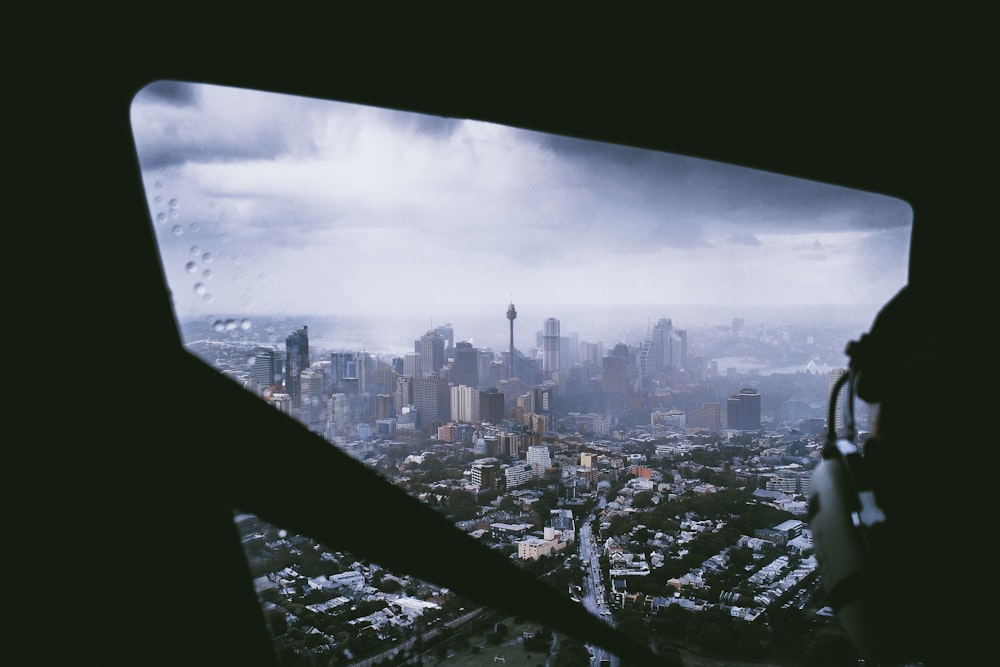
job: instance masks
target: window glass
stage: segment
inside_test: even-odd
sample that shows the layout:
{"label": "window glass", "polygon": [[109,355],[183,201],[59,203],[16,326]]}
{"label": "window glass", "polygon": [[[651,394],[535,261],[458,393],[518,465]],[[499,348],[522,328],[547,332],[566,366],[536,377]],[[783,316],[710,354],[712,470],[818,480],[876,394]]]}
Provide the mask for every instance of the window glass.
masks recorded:
{"label": "window glass", "polygon": [[[869,326],[879,308],[905,284],[912,217],[908,204],[890,197],[683,156],[546,134],[484,122],[226,87],[165,81],[152,84],[136,95],[130,112],[152,223],[185,344],[193,354],[449,516],[461,527],[561,586],[600,616],[626,612],[644,590],[647,618],[655,607],[698,605],[706,585],[702,563],[688,567],[685,542],[703,533],[712,511],[691,511],[684,500],[735,488],[781,516],[756,517],[746,538],[804,515],[802,483],[825,415],[828,382],[846,363],[844,346]],[[410,642],[400,655],[415,656],[414,638],[470,612],[472,605],[434,587],[324,549],[245,514],[236,514],[276,637],[289,663],[308,654],[343,664]],[[527,620],[500,618],[433,652],[497,653],[510,641],[546,653]],[[757,615],[775,601],[746,582],[727,580],[728,606]],[[771,564],[793,570],[804,557],[753,547],[741,562],[748,578]],[[678,513],[653,512],[676,502]],[[811,592],[795,598],[806,609]]]}

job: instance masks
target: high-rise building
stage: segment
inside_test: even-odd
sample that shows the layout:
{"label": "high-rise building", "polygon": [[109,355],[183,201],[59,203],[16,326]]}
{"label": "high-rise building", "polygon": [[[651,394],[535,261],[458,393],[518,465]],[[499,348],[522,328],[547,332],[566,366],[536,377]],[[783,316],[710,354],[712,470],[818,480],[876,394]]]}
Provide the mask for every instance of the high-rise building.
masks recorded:
{"label": "high-rise building", "polygon": [[397,382],[394,393],[394,408],[397,415],[401,413],[404,408],[413,405],[413,376],[407,375],[402,375],[397,378]]}
{"label": "high-rise building", "polygon": [[268,393],[279,392],[283,389],[282,376],[282,361],[277,349],[273,346],[258,346],[255,356],[253,378],[256,385],[256,392],[259,396]]}
{"label": "high-rise building", "polygon": [[533,445],[528,447],[526,457],[526,462],[533,467],[534,473],[536,478],[542,478],[547,470],[552,467],[552,458],[548,446],[542,445]]}
{"label": "high-rise building", "polygon": [[435,327],[434,331],[440,335],[443,339],[445,344],[445,352],[446,356],[450,356],[455,346],[454,334],[454,330],[451,323],[446,324],[441,326]]}
{"label": "high-rise building", "polygon": [[418,342],[419,366],[419,375],[423,377],[437,376],[445,364],[445,338],[435,331],[431,330],[421,336]]}
{"label": "high-rise building", "polygon": [[491,388],[487,390],[480,391],[480,397],[479,401],[480,411],[480,421],[487,422],[496,425],[500,424],[505,416],[504,403],[505,405],[505,395],[495,388]]}
{"label": "high-rise building", "polygon": [[375,365],[375,360],[373,356],[366,352],[359,352],[357,355],[358,379],[358,391],[363,394],[371,392],[372,387],[374,383]]}
{"label": "high-rise building", "polygon": [[688,366],[687,359],[687,330],[675,329],[672,333],[670,347],[670,365],[678,369],[687,370]]}
{"label": "high-rise building", "polygon": [[413,379],[413,404],[418,412],[417,425],[422,431],[429,432],[436,429],[438,425],[447,421],[450,417],[450,394],[448,384],[438,376],[427,376]]}
{"label": "high-rise building", "polygon": [[738,395],[731,396],[727,402],[727,429],[734,430],[751,431],[760,429],[761,421],[761,394],[752,388],[742,388]]}
{"label": "high-rise building", "polygon": [[554,318],[547,318],[544,322],[543,326],[542,345],[542,367],[543,373],[546,378],[551,377],[552,373],[560,371],[560,323],[558,319]]}
{"label": "high-rise building", "polygon": [[310,367],[305,369],[299,374],[300,384],[300,409],[301,421],[313,430],[323,426],[327,407],[323,389],[324,385],[323,373],[318,369]]}
{"label": "high-rise building", "polygon": [[479,351],[468,342],[460,342],[455,345],[454,354],[454,359],[451,376],[451,382],[456,385],[464,385],[479,389]]}
{"label": "high-rise building", "polygon": [[514,336],[514,321],[517,315],[515,308],[513,303],[510,303],[507,311],[506,316],[510,324],[509,358],[509,370],[507,378],[510,379],[515,377],[515,370],[514,365],[515,359]]}
{"label": "high-rise building", "polygon": [[471,481],[474,487],[479,490],[492,490],[500,487],[502,478],[501,473],[500,462],[494,457],[481,458],[471,463]]}
{"label": "high-rise building", "polygon": [[401,375],[409,377],[416,377],[420,375],[420,357],[418,353],[405,353],[403,359],[403,369]]}
{"label": "high-rise building", "polygon": [[310,366],[310,361],[308,341],[308,326],[304,326],[286,338],[286,361],[285,365],[286,391],[291,397],[293,408],[301,407],[301,400],[300,375],[302,371]]}
{"label": "high-rise building", "polygon": [[[836,403],[834,415],[835,422],[834,427],[838,435],[843,435],[845,431],[847,422],[846,416],[847,414],[848,388],[846,382],[836,397]],[[827,396],[829,401],[832,397],[834,388],[839,379],[848,371],[844,368],[833,368],[828,373],[828,383]]]}
{"label": "high-rise building", "polygon": [[329,403],[330,420],[333,424],[333,428],[334,432],[342,435],[347,433],[351,421],[350,412],[350,403],[347,395],[343,393],[335,393],[328,399]]}
{"label": "high-rise building", "polygon": [[571,332],[560,337],[559,346],[559,370],[563,375],[571,368],[581,362],[579,335],[575,332]]}
{"label": "high-rise building", "polygon": [[391,394],[376,394],[375,411],[375,415],[376,421],[383,420],[387,420],[393,417],[396,413],[394,401],[394,396]]}
{"label": "high-rise building", "polygon": [[692,429],[704,429],[710,432],[720,432],[722,427],[721,422],[721,405],[717,402],[705,403],[699,408],[696,408],[687,414],[687,428]]}
{"label": "high-rise building", "polygon": [[334,391],[344,391],[348,380],[357,380],[358,376],[357,357],[354,352],[332,352],[330,355],[330,377],[331,385]]}
{"label": "high-rise building", "polygon": [[468,422],[474,424],[480,422],[480,392],[477,388],[464,385],[450,386],[450,417],[452,421],[459,422]]}
{"label": "high-rise building", "polygon": [[628,356],[614,355],[610,354],[603,358],[603,377],[602,384],[604,392],[611,394],[618,394],[623,395],[628,393],[629,384],[628,371]]}
{"label": "high-rise building", "polygon": [[652,328],[649,350],[650,358],[648,365],[648,374],[654,374],[663,372],[671,365],[673,365],[671,340],[673,331],[672,320],[668,318],[660,318]]}

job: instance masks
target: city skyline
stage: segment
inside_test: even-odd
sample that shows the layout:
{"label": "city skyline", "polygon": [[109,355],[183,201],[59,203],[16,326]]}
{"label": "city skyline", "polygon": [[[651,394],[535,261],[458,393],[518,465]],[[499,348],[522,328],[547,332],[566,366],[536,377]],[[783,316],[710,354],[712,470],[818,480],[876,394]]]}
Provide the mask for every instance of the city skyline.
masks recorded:
{"label": "city skyline", "polygon": [[539,327],[546,317],[562,318],[552,307],[589,307],[596,311],[649,304],[648,318],[677,316],[668,309],[694,306],[789,307],[832,304],[850,308],[866,322],[906,281],[911,212],[907,203],[885,196],[687,157],[544,134],[481,122],[212,86],[159,82],[138,93],[131,108],[134,136],[165,272],[180,317],[330,314],[425,316],[429,322],[455,321],[463,310],[503,309],[512,301],[519,310],[517,326]]}

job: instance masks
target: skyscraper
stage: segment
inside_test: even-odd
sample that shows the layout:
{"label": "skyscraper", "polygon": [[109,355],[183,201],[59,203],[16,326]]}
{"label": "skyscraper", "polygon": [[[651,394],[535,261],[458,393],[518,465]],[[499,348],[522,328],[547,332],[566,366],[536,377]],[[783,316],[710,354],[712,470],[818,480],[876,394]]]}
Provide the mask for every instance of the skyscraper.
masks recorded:
{"label": "skyscraper", "polygon": [[480,392],[478,388],[462,385],[450,386],[450,420],[457,422],[468,422],[474,424],[480,422]]}
{"label": "skyscraper", "polygon": [[324,381],[322,372],[318,369],[310,367],[305,369],[299,374],[300,384],[300,408],[301,421],[311,429],[316,430],[322,427],[327,406],[323,387]]}
{"label": "skyscraper", "polygon": [[652,330],[650,349],[652,359],[648,369],[650,374],[660,373],[674,362],[671,355],[672,349],[671,340],[673,331],[672,320],[668,318],[662,318],[657,321]]}
{"label": "skyscraper", "polygon": [[761,394],[752,388],[742,388],[738,395],[731,396],[727,402],[727,429],[750,431],[760,429],[761,413]]}
{"label": "skyscraper", "polygon": [[282,377],[281,373],[282,365],[277,349],[273,346],[259,346],[255,354],[253,378],[256,384],[256,392],[261,396],[270,388],[276,391],[282,391]]}
{"label": "skyscraper", "polygon": [[440,335],[444,339],[446,355],[450,355],[455,345],[454,336],[454,330],[451,323],[447,323],[444,325],[435,327],[434,331]]}
{"label": "skyscraper", "polygon": [[439,425],[447,421],[450,417],[450,394],[448,385],[439,376],[427,376],[413,379],[413,404],[417,411],[417,425],[420,430],[426,433],[430,433]]}
{"label": "skyscraper", "polygon": [[496,425],[501,423],[505,416],[505,412],[504,408],[505,398],[504,394],[494,387],[489,389],[481,391],[479,400],[480,410],[480,420]]}
{"label": "skyscraper", "polygon": [[[838,435],[843,435],[846,427],[846,415],[848,395],[848,389],[846,385],[841,389],[837,396],[834,417],[834,426],[835,430]],[[832,396],[833,390],[839,378],[847,372],[847,368],[832,368],[828,374],[828,383],[827,396],[829,401]]]}
{"label": "skyscraper", "polygon": [[433,376],[437,376],[440,371],[445,364],[445,338],[435,331],[431,330],[421,336],[418,342],[418,351],[420,364],[419,369],[419,375],[423,377]]}
{"label": "skyscraper", "polygon": [[452,383],[456,385],[464,385],[479,389],[479,351],[471,343],[459,341],[455,346],[451,378]]}
{"label": "skyscraper", "polygon": [[547,318],[544,322],[543,328],[542,347],[542,369],[546,378],[551,377],[553,372],[558,372],[560,368],[559,361],[560,345],[560,323],[558,319],[554,318]]}
{"label": "skyscraper", "polygon": [[514,361],[515,357],[514,346],[514,319],[516,318],[517,314],[513,303],[510,303],[507,311],[506,316],[510,323],[509,361],[509,369],[508,378],[512,378],[515,377],[514,368]]}
{"label": "skyscraper", "polygon": [[308,326],[305,326],[286,337],[286,362],[285,366],[286,392],[291,396],[292,408],[301,407],[301,384],[300,376],[301,372],[310,366],[308,339]]}

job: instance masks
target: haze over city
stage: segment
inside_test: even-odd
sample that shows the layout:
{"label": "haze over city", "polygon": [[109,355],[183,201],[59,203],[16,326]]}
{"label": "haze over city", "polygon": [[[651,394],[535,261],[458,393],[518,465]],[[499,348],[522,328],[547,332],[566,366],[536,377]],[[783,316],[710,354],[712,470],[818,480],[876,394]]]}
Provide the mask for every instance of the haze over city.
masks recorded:
{"label": "haze over city", "polygon": [[503,314],[510,301],[518,307],[517,331],[527,342],[547,316],[561,318],[564,330],[595,337],[575,314],[641,327],[662,316],[691,327],[772,312],[843,314],[864,326],[905,282],[912,215],[908,203],[884,196],[693,158],[540,133],[488,123],[207,85],[158,82],[138,93],[131,108],[134,135],[165,271],[180,318],[287,316],[329,315],[390,316],[421,321],[424,328],[452,322],[459,340],[488,335],[471,324],[495,316],[497,341],[507,332]]}

